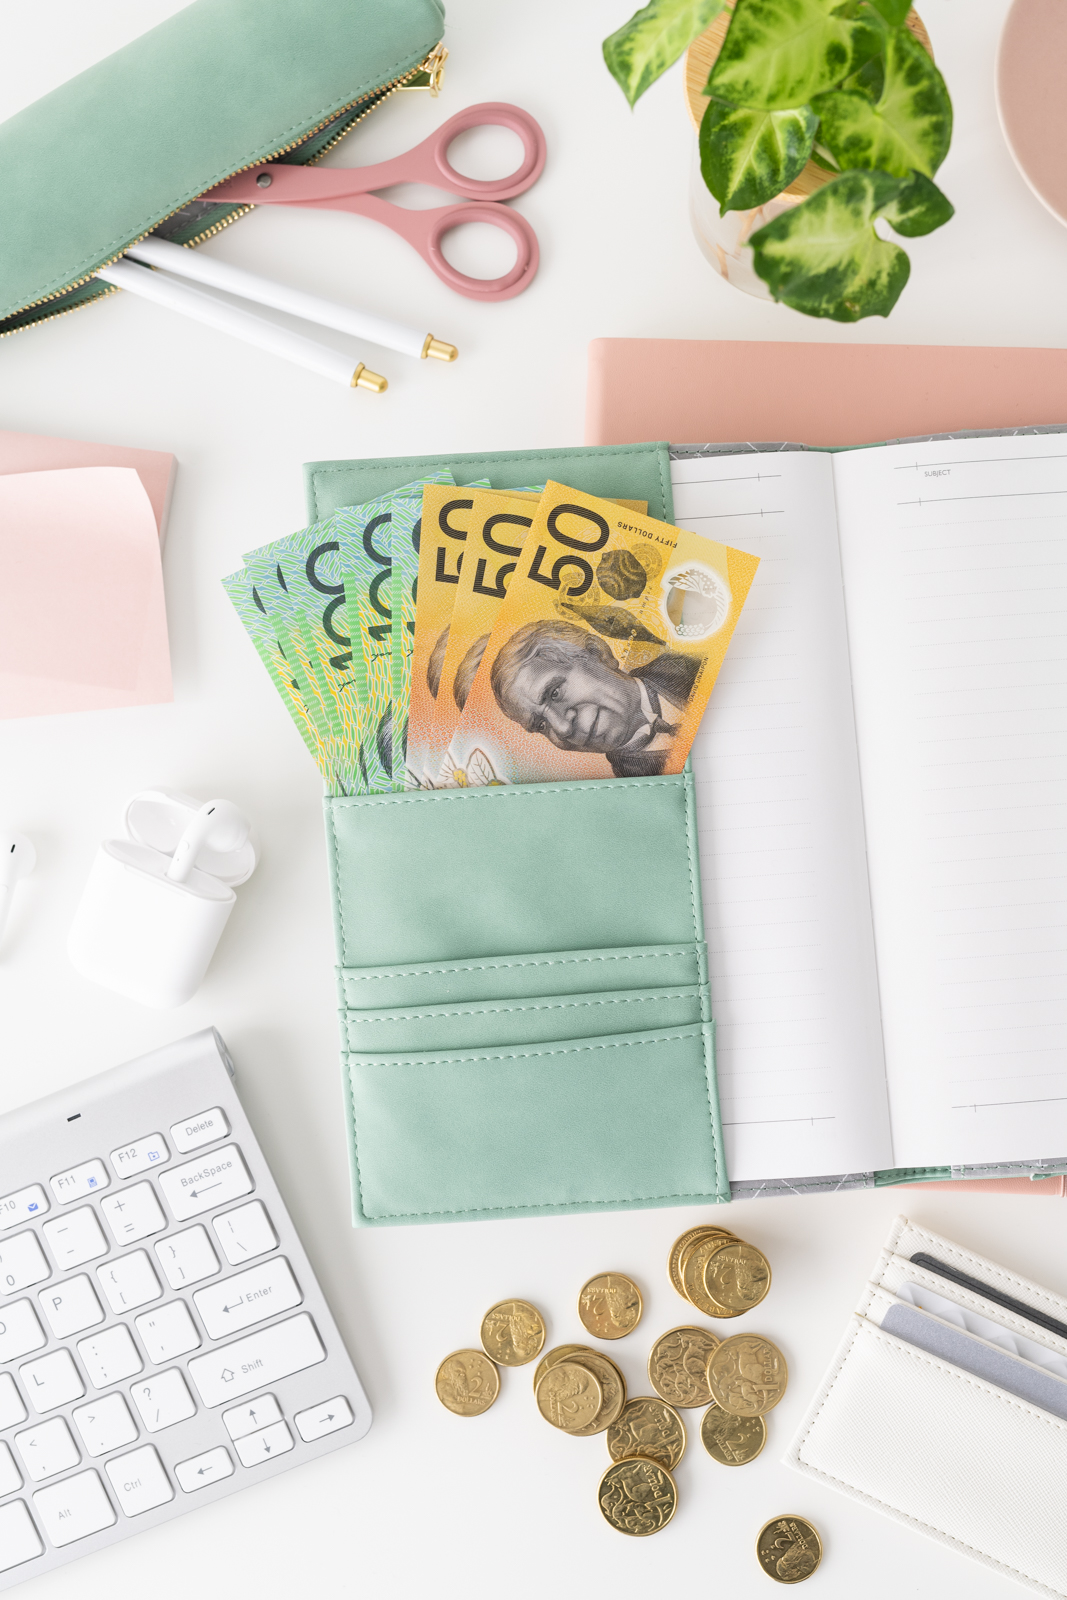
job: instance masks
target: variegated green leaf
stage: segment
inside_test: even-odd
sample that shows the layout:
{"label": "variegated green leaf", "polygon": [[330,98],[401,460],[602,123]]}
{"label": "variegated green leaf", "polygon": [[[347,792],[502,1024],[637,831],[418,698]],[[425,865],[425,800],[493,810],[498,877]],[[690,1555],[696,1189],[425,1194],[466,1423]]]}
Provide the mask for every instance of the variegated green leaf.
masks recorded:
{"label": "variegated green leaf", "polygon": [[895,231],[905,237],[915,237],[927,234],[948,222],[954,214],[954,206],[932,180],[919,173],[914,173],[909,181],[903,184],[897,197],[882,209],[881,214]]}
{"label": "variegated green leaf", "polygon": [[898,29],[886,39],[884,81],[876,104],[859,89],[842,89],[816,96],[813,107],[820,119],[820,140],[830,149],[843,169],[876,169],[903,177],[915,170],[931,177],[948,151],[952,129],[952,106],[943,78],[926,51],[906,29]]}
{"label": "variegated green leaf", "polygon": [[808,199],[756,231],[751,238],[755,270],[768,285],[774,298],[806,314],[849,323],[870,315],[889,315],[907,281],[911,267],[907,256],[897,245],[880,239],[872,223],[898,197],[904,185],[888,173],[853,170],[829,182]]}
{"label": "variegated green leaf", "polygon": [[880,50],[885,28],[878,16],[863,10],[857,16],[854,0],[843,5],[832,0],[738,0],[723,45],[710,75],[706,92],[735,105],[782,111],[809,103],[814,95],[827,91]]}
{"label": "variegated green leaf", "polygon": [[870,4],[876,9],[890,26],[895,27],[904,23],[911,9],[911,0],[870,0]]}
{"label": "variegated green leaf", "polygon": [[818,120],[809,105],[777,112],[738,107],[712,97],[703,116],[699,140],[701,171],[708,189],[720,203],[720,211],[754,209],[775,197],[801,173],[810,155]]}
{"label": "variegated green leaf", "polygon": [[621,28],[603,42],[603,53],[608,69],[622,88],[631,106],[707,27],[723,8],[724,0],[652,0],[649,4],[639,11]]}

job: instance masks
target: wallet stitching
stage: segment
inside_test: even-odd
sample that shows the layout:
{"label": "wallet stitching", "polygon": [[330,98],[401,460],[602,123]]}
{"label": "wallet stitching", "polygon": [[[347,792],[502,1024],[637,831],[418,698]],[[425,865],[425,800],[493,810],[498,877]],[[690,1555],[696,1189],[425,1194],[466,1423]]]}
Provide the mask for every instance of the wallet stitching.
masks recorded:
{"label": "wallet stitching", "polygon": [[[450,459],[450,463],[473,467],[490,464],[497,465],[502,461],[543,462],[560,459],[559,451],[534,452],[516,459],[504,451],[481,456],[464,455]],[[631,455],[643,453],[640,446],[600,447],[587,450],[576,450],[566,456],[568,461],[608,455]],[[312,480],[316,521],[319,515],[319,479],[350,471],[349,464],[315,468]],[[667,508],[666,478],[660,452],[653,447],[656,456],[664,513]],[[387,474],[391,464],[376,469],[364,468],[365,472],[379,471]],[[408,460],[415,462],[418,458],[398,458],[397,466]],[[444,461],[444,457],[428,459]]]}
{"label": "wallet stitching", "polygon": [[491,971],[505,972],[522,968],[615,961],[626,961],[684,957],[695,958],[696,954],[690,947],[683,945],[672,949],[652,950],[636,954],[617,954],[557,957],[531,960],[519,960],[503,957],[479,964],[460,965],[444,962],[432,967],[395,968],[384,972],[366,972],[345,967],[340,970],[341,982],[377,981],[416,976],[446,976],[456,973]]}
{"label": "wallet stitching", "polygon": [[669,1001],[679,1002],[690,1001],[700,996],[689,993],[681,995],[668,992],[643,995],[614,997],[591,1000],[555,1000],[551,1002],[523,1004],[507,1004],[492,1006],[475,1004],[458,1010],[440,1011],[431,1007],[429,1016],[424,1011],[400,1012],[394,1011],[357,1015],[354,1020],[358,1023],[372,1023],[402,1021],[431,1021],[449,1018],[504,1014],[527,1011],[567,1010],[609,1005],[636,1004]]}
{"label": "wallet stitching", "polygon": [[[1000,1389],[933,1357],[902,1340],[891,1338],[875,1325],[858,1321],[837,1363],[837,1368],[821,1402],[791,1450],[801,1462],[801,1451],[840,1377],[854,1344],[866,1327],[867,1336],[919,1364],[928,1366],[1027,1416],[1050,1426],[1061,1433],[1067,1431],[1067,1423],[1035,1407],[1026,1406]],[[1005,1562],[930,1521],[925,1521],[879,1496],[812,1464],[802,1462],[804,1469],[911,1522],[917,1527],[930,1530],[946,1538],[959,1547],[1029,1582],[1037,1581],[1034,1576]]]}
{"label": "wallet stitching", "polygon": [[[671,1036],[652,1038],[646,1036],[634,1039],[613,1038],[602,1042],[586,1041],[563,1048],[535,1046],[524,1049],[516,1047],[462,1056],[449,1054],[422,1057],[416,1060],[398,1052],[387,1059],[363,1058],[359,1065],[380,1067],[454,1065],[482,1062],[522,1060],[544,1056],[574,1054],[584,1051],[655,1046],[676,1043],[681,1039],[698,1037],[703,1032],[701,1024],[689,1024],[670,1031]],[[364,1052],[352,1051],[350,1054],[364,1056]]]}
{"label": "wallet stitching", "polygon": [[1067,1301],[1032,1283],[1011,1273],[987,1260],[964,1250],[916,1225],[909,1223],[908,1227],[914,1233],[960,1263],[985,1272],[1017,1290],[1025,1291],[1033,1298],[1042,1300],[1045,1305],[1058,1311],[1061,1317],[1067,1313]]}
{"label": "wallet stitching", "polygon": [[944,1296],[947,1282],[953,1292],[946,1296],[963,1309],[970,1309],[993,1320],[1008,1331],[1020,1333],[1058,1354],[1067,1354],[1067,1340],[1017,1314],[957,1284],[952,1283],[894,1253],[878,1269],[882,1276],[868,1285],[899,1300],[898,1292],[883,1281],[892,1263],[897,1262],[904,1282],[912,1281],[912,1276],[919,1279],[918,1287],[927,1287]]}

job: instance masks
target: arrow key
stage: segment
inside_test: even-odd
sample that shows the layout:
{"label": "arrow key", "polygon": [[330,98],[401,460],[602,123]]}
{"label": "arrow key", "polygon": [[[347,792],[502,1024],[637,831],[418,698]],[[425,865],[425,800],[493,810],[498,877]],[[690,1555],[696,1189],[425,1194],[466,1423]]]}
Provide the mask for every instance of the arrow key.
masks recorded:
{"label": "arrow key", "polygon": [[294,1440],[285,1422],[281,1421],[254,1433],[247,1435],[235,1441],[235,1448],[242,1464],[248,1467],[262,1463],[293,1449]]}
{"label": "arrow key", "polygon": [[223,1446],[216,1448],[177,1464],[173,1470],[181,1489],[190,1493],[233,1475],[235,1468],[228,1452]]}
{"label": "arrow key", "polygon": [[282,1413],[275,1398],[268,1394],[223,1412],[222,1419],[231,1439],[236,1440],[263,1429],[282,1419]]}
{"label": "arrow key", "polygon": [[350,1404],[345,1397],[339,1396],[295,1415],[294,1421],[301,1438],[306,1442],[310,1442],[351,1425],[354,1419]]}

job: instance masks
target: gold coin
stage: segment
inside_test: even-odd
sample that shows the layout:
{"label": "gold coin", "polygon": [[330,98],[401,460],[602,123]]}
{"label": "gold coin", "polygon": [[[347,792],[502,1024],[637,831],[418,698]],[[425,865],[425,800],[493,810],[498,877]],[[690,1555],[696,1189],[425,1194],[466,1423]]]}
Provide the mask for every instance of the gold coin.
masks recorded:
{"label": "gold coin", "polygon": [[671,1472],[683,1458],[686,1442],[686,1429],[678,1412],[660,1398],[648,1396],[629,1399],[616,1422],[608,1428],[606,1438],[607,1447],[613,1461],[636,1457],[653,1461]]}
{"label": "gold coin", "polygon": [[681,1269],[685,1252],[700,1239],[713,1236],[722,1238],[724,1243],[737,1237],[724,1229],[713,1226],[705,1225],[687,1231],[674,1242],[668,1258],[668,1273],[673,1286],[682,1298],[687,1298],[682,1280]]}
{"label": "gold coin", "polygon": [[723,1249],[736,1247],[736,1241],[723,1239],[717,1235],[696,1241],[682,1255],[681,1275],[686,1297],[693,1306],[706,1315],[715,1318],[728,1318],[738,1314],[715,1300],[705,1286],[705,1269],[708,1262]]}
{"label": "gold coin", "polygon": [[701,1286],[712,1303],[725,1308],[729,1315],[738,1315],[761,1303],[771,1286],[771,1272],[767,1260],[758,1249],[742,1241],[723,1245],[708,1256],[703,1269]]}
{"label": "gold coin", "polygon": [[547,1371],[536,1389],[536,1401],[541,1414],[554,1426],[568,1433],[574,1433],[583,1428],[595,1418],[603,1402],[602,1389],[595,1375],[587,1368],[576,1363],[563,1362]]}
{"label": "gold coin", "polygon": [[670,1330],[659,1338],[653,1346],[648,1361],[649,1378],[657,1394],[673,1406],[693,1407],[707,1405],[713,1397],[708,1385],[707,1372],[708,1363],[720,1343],[712,1333],[698,1327],[684,1326]]}
{"label": "gold coin", "polygon": [[778,1404],[785,1392],[788,1376],[785,1359],[775,1345],[764,1337],[752,1334],[738,1334],[724,1340],[713,1353],[708,1363],[707,1377],[712,1399],[725,1411],[735,1416],[761,1416]]}
{"label": "gold coin", "polygon": [[578,1312],[583,1325],[592,1335],[605,1340],[618,1339],[631,1332],[640,1320],[643,1308],[642,1298],[636,1285],[627,1275],[609,1272],[600,1274],[588,1280],[580,1292],[578,1300]]}
{"label": "gold coin", "polygon": [[674,1515],[677,1503],[677,1489],[669,1472],[653,1460],[631,1458],[613,1463],[602,1476],[598,1491],[598,1502],[602,1513],[610,1526],[625,1534],[638,1537],[650,1535],[665,1527]]}
{"label": "gold coin", "polygon": [[533,1387],[535,1391],[542,1378],[550,1368],[569,1358],[573,1354],[585,1348],[584,1346],[570,1344],[553,1348],[543,1356],[536,1369],[533,1380]]}
{"label": "gold coin", "polygon": [[766,1443],[767,1433],[766,1423],[761,1415],[743,1417],[730,1414],[713,1402],[703,1417],[701,1427],[701,1440],[708,1454],[715,1460],[727,1466],[747,1464],[758,1456]]}
{"label": "gold coin", "polygon": [[568,1357],[568,1362],[583,1366],[596,1377],[600,1385],[603,1397],[601,1407],[594,1419],[576,1431],[582,1436],[590,1436],[602,1432],[617,1420],[626,1402],[626,1386],[622,1373],[613,1361],[603,1353],[581,1347]]}
{"label": "gold coin", "polygon": [[760,1530],[756,1543],[757,1558],[763,1571],[776,1581],[785,1584],[798,1583],[812,1575],[821,1563],[823,1548],[819,1535],[811,1523],[796,1515],[786,1515],[772,1519]]}
{"label": "gold coin", "polygon": [[495,1362],[507,1366],[521,1366],[536,1358],[543,1346],[546,1332],[544,1321],[536,1308],[527,1302],[515,1299],[502,1301],[491,1307],[482,1320],[480,1338],[485,1351]]}
{"label": "gold coin", "polygon": [[499,1373],[495,1365],[482,1351],[467,1349],[454,1352],[442,1361],[435,1376],[435,1387],[438,1398],[445,1407],[458,1416],[469,1417],[481,1415],[493,1404],[499,1393],[500,1385]]}

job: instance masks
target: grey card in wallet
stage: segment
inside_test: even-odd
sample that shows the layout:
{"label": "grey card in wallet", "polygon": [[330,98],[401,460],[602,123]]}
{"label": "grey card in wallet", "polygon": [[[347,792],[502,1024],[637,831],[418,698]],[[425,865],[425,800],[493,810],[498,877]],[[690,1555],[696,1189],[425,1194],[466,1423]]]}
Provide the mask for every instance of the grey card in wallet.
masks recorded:
{"label": "grey card in wallet", "polygon": [[[498,489],[552,478],[604,496],[648,498],[650,515],[732,542],[762,562],[690,756],[711,989],[701,1004],[715,1019],[716,1078],[707,1057],[712,1129],[717,1081],[731,1194],[797,1192],[923,1179],[1060,1171],[1067,1151],[1066,1029],[1060,975],[1063,750],[1052,741],[1066,702],[1054,666],[1065,619],[1057,573],[1067,556],[1067,451],[1057,429],[1031,429],[1023,435],[946,438],[832,453],[792,447],[632,447],[310,464],[306,469],[310,516],[319,518],[447,467],[460,483],[487,477]],[[429,1085],[446,1054],[457,1111],[477,1117],[484,1142],[513,1105],[502,1074],[484,1070],[481,1099],[453,1053],[590,1037],[563,1018],[637,1015],[632,998],[610,1011],[555,1011],[562,994],[590,996],[597,983],[524,987],[500,958],[631,951],[706,935],[682,932],[689,903],[644,932],[629,857],[646,810],[657,850],[680,849],[693,813],[663,834],[649,790],[618,788],[627,813],[626,852],[586,819],[607,801],[568,799],[570,790],[609,788],[603,781],[552,785],[538,804],[497,798],[510,790],[467,791],[451,802],[475,841],[491,808],[523,817],[485,877],[458,874],[418,842],[438,801],[431,795],[381,797],[397,862],[414,850],[426,873],[409,891],[439,943],[383,938],[389,958],[365,938],[356,890],[361,831],[385,827],[375,808],[330,801],[342,968],[384,962],[418,969],[417,978],[384,981],[343,980],[354,1139],[367,1163],[405,1128],[418,1082]],[[515,1169],[529,1190],[502,1201],[462,1189],[456,1174],[474,1152],[460,1140],[419,1183],[440,1190],[441,1205],[379,1197],[382,1213],[488,1215],[535,1205],[680,1204],[717,1184],[652,1162],[643,1183],[582,1189],[577,1168],[537,1189],[538,1152],[560,1144],[544,1104]],[[583,875],[572,883],[545,867],[562,836],[553,807],[565,821]],[[592,874],[607,914],[590,927],[568,899]],[[691,1134],[681,1073],[663,1110],[684,1147]],[[639,1167],[646,1138],[636,1102],[630,1131],[615,1147]],[[444,1031],[430,1013],[458,998],[466,1011]],[[535,1000],[500,1033],[499,1001]],[[641,998],[645,1020],[683,1001]],[[534,937],[551,897],[553,937]],[[393,1014],[353,1025],[350,1010]],[[695,981],[686,972],[662,985],[676,991]],[[463,923],[463,949],[450,947],[450,930]],[[375,1038],[392,1042],[371,1067]],[[525,836],[543,829],[545,856]]]}
{"label": "grey card in wallet", "polygon": [[1067,1597],[1067,1548],[1062,1537],[1063,1495],[1067,1462],[1067,1300],[900,1217],[893,1227],[836,1356],[785,1457],[788,1465],[1048,1596]]}

